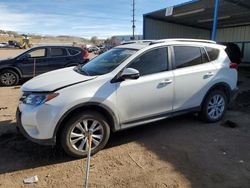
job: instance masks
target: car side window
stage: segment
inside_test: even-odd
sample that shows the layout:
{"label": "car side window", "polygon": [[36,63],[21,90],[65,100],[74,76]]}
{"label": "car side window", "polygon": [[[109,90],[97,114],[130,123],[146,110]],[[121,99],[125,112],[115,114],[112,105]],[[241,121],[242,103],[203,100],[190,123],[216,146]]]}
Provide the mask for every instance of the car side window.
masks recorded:
{"label": "car side window", "polygon": [[210,47],[206,47],[206,50],[210,59],[210,61],[213,61],[217,59],[219,55],[219,51],[220,50],[216,49]]}
{"label": "car side window", "polygon": [[202,58],[202,63],[205,63],[209,62],[209,59],[207,54],[204,48],[201,48]]}
{"label": "car side window", "polygon": [[46,55],[46,49],[45,48],[41,48],[41,49],[34,50],[28,53],[30,58],[39,58],[47,56]]}
{"label": "car side window", "polygon": [[182,68],[197,65],[202,64],[202,56],[200,47],[184,46],[174,46],[175,62],[175,67],[178,68]]}
{"label": "car side window", "polygon": [[74,49],[70,49],[69,47],[68,51],[71,56],[72,54],[72,56],[80,53],[80,51]]}
{"label": "car side window", "polygon": [[165,71],[169,70],[168,69],[168,57],[167,48],[165,47],[163,48],[155,49],[148,52],[137,58],[130,64],[129,68],[133,68],[138,70],[141,76],[157,73]]}
{"label": "car side window", "polygon": [[51,57],[55,57],[66,56],[67,54],[66,49],[62,48],[51,48],[50,55]]}

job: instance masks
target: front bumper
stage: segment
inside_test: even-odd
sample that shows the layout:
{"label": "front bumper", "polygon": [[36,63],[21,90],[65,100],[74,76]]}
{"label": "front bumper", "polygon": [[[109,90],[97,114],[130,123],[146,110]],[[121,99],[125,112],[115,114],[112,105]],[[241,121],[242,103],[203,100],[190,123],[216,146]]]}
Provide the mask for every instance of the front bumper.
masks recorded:
{"label": "front bumper", "polygon": [[17,108],[16,115],[17,126],[19,130],[26,138],[35,143],[37,143],[41,145],[54,145],[56,144],[56,140],[55,138],[47,139],[40,139],[31,137],[24,128],[22,124],[22,119],[21,121],[22,115],[22,114],[19,109],[20,108]]}

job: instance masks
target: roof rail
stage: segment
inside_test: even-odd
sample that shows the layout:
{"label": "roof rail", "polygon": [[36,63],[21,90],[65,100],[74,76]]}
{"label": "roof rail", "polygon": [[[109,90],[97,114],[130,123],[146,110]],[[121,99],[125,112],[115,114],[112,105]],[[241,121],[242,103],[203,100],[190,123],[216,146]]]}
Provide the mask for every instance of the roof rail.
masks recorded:
{"label": "roof rail", "polygon": [[150,45],[159,43],[168,42],[176,41],[181,42],[198,42],[207,43],[216,44],[216,42],[211,40],[196,39],[192,39],[178,38],[172,38],[170,39],[163,39],[154,41],[150,43]]}
{"label": "roof rail", "polygon": [[143,44],[147,43],[151,44],[153,42],[157,40],[132,40],[130,41],[126,41],[121,43],[121,45],[132,44],[136,44],[134,43],[139,44]]}

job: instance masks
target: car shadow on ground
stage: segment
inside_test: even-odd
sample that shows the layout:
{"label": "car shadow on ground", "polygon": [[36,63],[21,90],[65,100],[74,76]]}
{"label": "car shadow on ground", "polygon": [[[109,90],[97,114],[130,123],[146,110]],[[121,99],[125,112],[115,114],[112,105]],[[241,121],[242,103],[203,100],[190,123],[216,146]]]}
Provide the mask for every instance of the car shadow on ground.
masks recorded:
{"label": "car shadow on ground", "polygon": [[[121,146],[132,142],[139,144],[147,150],[155,154],[160,160],[172,165],[176,171],[188,180],[192,188],[209,187],[227,187],[241,185],[247,185],[250,181],[247,176],[250,172],[250,166],[248,165],[239,170],[241,164],[236,161],[242,159],[247,161],[246,157],[249,157],[249,153],[247,149],[250,145],[247,141],[248,137],[239,137],[239,133],[237,132],[238,139],[231,133],[239,130],[239,126],[235,129],[231,129],[224,127],[219,124],[206,124],[199,121],[197,117],[193,115],[188,114],[183,116],[173,118],[133,128],[112,134],[107,146],[103,149],[106,150]],[[0,174],[56,164],[77,160],[66,155],[60,148],[56,147],[41,146],[31,142],[22,136],[15,128],[15,124],[10,121],[0,122],[0,130],[6,130],[0,136]],[[245,157],[236,159],[239,152],[241,156]],[[226,154],[230,153],[233,157]],[[105,150],[101,155],[105,154]]]}
{"label": "car shadow on ground", "polygon": [[43,146],[33,143],[27,139],[17,131],[16,127],[16,123],[11,123],[11,121],[0,121],[0,128],[5,132],[2,134],[0,134],[0,174],[11,172],[43,166],[54,164],[61,163],[72,160],[72,158],[68,157],[60,148],[47,146]]}
{"label": "car shadow on ground", "polygon": [[[16,128],[16,123],[9,120],[0,122],[0,173],[1,174],[44,166],[72,161],[77,159],[70,157],[62,151],[60,147],[45,146],[39,145],[30,141],[23,136]],[[152,123],[147,125],[141,126],[123,131],[111,134],[111,137],[107,145],[104,150],[132,142],[141,141],[142,138],[146,139],[144,141],[150,141],[152,133],[156,134],[163,131],[167,131],[167,129],[176,129],[178,128],[172,125],[168,126],[165,125],[166,121],[161,121],[157,123]],[[184,116],[180,118],[189,118],[191,117]]]}
{"label": "car shadow on ground", "polygon": [[[246,113],[243,117],[234,118],[238,115],[231,116],[229,115],[225,119],[218,123],[214,124],[207,124],[198,120],[199,119],[191,115],[187,115],[169,119],[156,123],[123,131],[113,135],[110,140],[108,147],[113,147],[121,145],[125,143],[134,142],[138,143],[148,151],[156,155],[159,160],[165,162],[167,167],[158,168],[163,174],[172,174],[168,169],[170,166],[174,167],[174,172],[176,172],[187,180],[192,188],[209,187],[217,188],[240,187],[249,187],[250,183],[250,154],[249,149],[250,145],[249,141],[250,135],[250,128],[245,125],[247,124],[240,124],[240,118],[250,118]],[[222,124],[227,120],[231,120],[238,123],[235,128],[226,127]],[[160,173],[157,170],[151,169],[151,173],[156,175]],[[151,161],[155,158],[144,157]],[[233,114],[236,112],[230,111],[228,114]],[[179,184],[169,186],[179,187]],[[144,166],[143,161],[139,166]],[[146,168],[148,164],[144,161]]]}

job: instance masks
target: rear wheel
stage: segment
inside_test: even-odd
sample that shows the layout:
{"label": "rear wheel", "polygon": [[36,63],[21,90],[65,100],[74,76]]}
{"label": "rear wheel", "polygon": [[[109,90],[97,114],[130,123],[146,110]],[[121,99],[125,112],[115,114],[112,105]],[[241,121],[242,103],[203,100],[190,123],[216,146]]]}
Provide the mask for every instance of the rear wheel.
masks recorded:
{"label": "rear wheel", "polygon": [[202,109],[200,115],[201,119],[207,122],[212,122],[210,123],[216,122],[222,119],[226,111],[228,105],[227,98],[227,97],[223,91],[219,90],[215,90],[211,92],[210,92],[206,98],[202,106]]}
{"label": "rear wheel", "polygon": [[17,73],[11,70],[5,70],[1,72],[0,75],[0,84],[4,86],[12,86],[17,85],[17,84],[19,81],[19,77]]}
{"label": "rear wheel", "polygon": [[86,111],[81,114],[77,115],[69,120],[63,128],[61,134],[61,144],[65,152],[71,156],[79,158],[88,156],[87,155],[87,136],[91,131],[92,133],[92,147],[91,154],[94,154],[101,150],[106,144],[109,138],[110,134],[110,128],[108,124],[108,122],[105,117],[103,117],[100,113],[96,112],[88,112]]}

